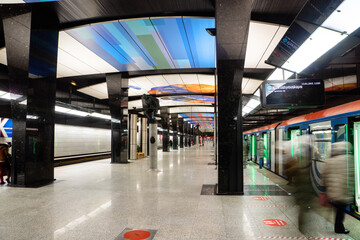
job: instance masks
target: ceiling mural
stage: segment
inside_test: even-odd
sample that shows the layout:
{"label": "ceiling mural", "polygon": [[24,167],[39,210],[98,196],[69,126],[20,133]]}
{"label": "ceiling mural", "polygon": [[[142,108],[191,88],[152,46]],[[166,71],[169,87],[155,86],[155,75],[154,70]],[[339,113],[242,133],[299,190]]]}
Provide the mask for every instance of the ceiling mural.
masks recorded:
{"label": "ceiling mural", "polygon": [[160,97],[161,100],[170,100],[172,101],[183,102],[185,106],[186,104],[187,103],[205,104],[213,104],[214,102],[214,97],[208,96],[189,96],[183,95],[185,96],[174,96],[164,97]]}
{"label": "ceiling mural", "polygon": [[193,113],[189,114],[180,114],[178,115],[184,119],[184,121],[185,121],[195,125],[199,125],[199,128],[202,129],[213,129],[214,127],[214,114],[212,113]]}
{"label": "ceiling mural", "polygon": [[151,88],[151,90],[147,93],[152,94],[162,94],[181,93],[215,93],[215,87],[214,85],[202,84],[176,84],[174,85],[163,86]]}
{"label": "ceiling mural", "polygon": [[93,24],[66,30],[64,31],[119,71],[143,70],[162,69],[201,68],[215,68],[215,48],[214,50],[215,38],[206,33],[206,28],[215,28],[215,20],[211,18],[191,18],[180,17],[176,18],[151,18],[131,20],[124,20],[112,22]]}

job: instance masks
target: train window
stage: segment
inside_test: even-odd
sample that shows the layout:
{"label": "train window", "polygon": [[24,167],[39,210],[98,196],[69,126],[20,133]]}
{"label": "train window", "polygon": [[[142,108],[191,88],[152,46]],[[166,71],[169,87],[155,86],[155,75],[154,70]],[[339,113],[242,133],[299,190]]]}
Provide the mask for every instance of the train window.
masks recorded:
{"label": "train window", "polygon": [[334,128],[334,132],[335,142],[339,142],[347,140],[346,139],[346,128],[345,124],[341,124],[343,125],[336,125]]}
{"label": "train window", "polygon": [[331,130],[315,130],[317,131],[312,131],[313,139],[313,144],[312,159],[315,160],[324,161],[330,157],[331,155]]}

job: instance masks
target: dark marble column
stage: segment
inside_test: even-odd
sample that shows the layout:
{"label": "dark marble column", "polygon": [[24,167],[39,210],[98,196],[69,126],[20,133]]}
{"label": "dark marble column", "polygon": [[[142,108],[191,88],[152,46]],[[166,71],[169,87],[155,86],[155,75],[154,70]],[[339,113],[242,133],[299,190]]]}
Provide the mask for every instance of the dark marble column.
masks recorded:
{"label": "dark marble column", "polygon": [[128,160],[128,78],[122,78],[122,74],[118,73],[116,74],[106,74],[106,80],[108,92],[111,117],[111,163],[129,163]]}
{"label": "dark marble column", "polygon": [[182,118],[179,118],[178,121],[179,128],[180,140],[180,148],[184,148],[184,122]]}
{"label": "dark marble column", "polygon": [[178,148],[178,117],[177,119],[178,115],[179,114],[171,114],[171,122],[173,134],[173,150],[177,150]]}
{"label": "dark marble column", "polygon": [[163,152],[169,152],[169,117],[169,112],[168,108],[162,108],[160,111],[160,113],[163,118],[162,124],[163,134]]}
{"label": "dark marble column", "polygon": [[31,11],[27,10],[20,14],[9,15],[3,19],[3,23],[6,47],[9,79],[9,87],[13,125],[12,148],[12,163],[11,176],[12,186],[23,186],[28,187],[44,185],[54,181],[54,168],[53,164],[54,154],[54,133],[56,77],[58,38],[58,31],[33,24],[35,16]]}
{"label": "dark marble column", "polygon": [[218,106],[218,160],[218,194],[243,194],[243,168],[242,145],[242,95],[241,88],[244,69],[244,64],[250,18],[252,6],[252,0],[235,0],[231,1],[223,0],[216,0],[216,43],[217,52]]}

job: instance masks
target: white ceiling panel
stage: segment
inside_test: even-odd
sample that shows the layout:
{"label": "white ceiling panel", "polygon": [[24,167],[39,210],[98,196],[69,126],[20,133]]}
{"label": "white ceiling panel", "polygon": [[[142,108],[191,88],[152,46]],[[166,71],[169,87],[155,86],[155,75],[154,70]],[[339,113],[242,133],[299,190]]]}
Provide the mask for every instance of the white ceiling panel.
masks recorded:
{"label": "white ceiling panel", "polygon": [[21,0],[0,0],[0,4],[8,4],[21,3],[25,3],[25,1]]}
{"label": "white ceiling panel", "polygon": [[280,25],[274,24],[257,22],[251,21],[250,23],[249,34],[247,44],[246,56],[245,61],[245,68],[259,68],[260,66],[263,68],[273,68],[275,67],[262,63],[263,59],[268,59],[264,57],[266,53],[270,55],[279,41],[279,39],[284,35],[281,35],[285,27],[281,27]]}
{"label": "white ceiling panel", "polygon": [[106,99],[108,98],[107,85],[105,82],[103,83],[98,84],[83,88],[78,89],[78,91],[96,98],[101,99]]}
{"label": "white ceiling panel", "polygon": [[[59,49],[61,49],[81,62],[96,70],[96,72],[102,73],[115,72],[119,71],[108,63],[83,45],[72,37],[63,31],[59,31]],[[69,62],[64,62],[59,59],[59,63],[69,66]],[[70,65],[75,70],[77,70],[78,65]],[[92,74],[86,72],[82,74]],[[64,75],[63,73],[59,72],[59,74]]]}
{"label": "white ceiling panel", "polygon": [[214,85],[215,83],[215,76],[213,75],[202,74],[198,74],[198,80],[200,84]]}
{"label": "white ceiling panel", "polygon": [[72,69],[67,66],[61,65],[63,64],[58,63],[57,68],[57,77],[74,76],[78,76],[83,74]]}
{"label": "white ceiling panel", "polygon": [[[197,74],[180,74],[181,77],[184,83],[184,84],[188,85],[193,84],[199,84],[199,82]],[[192,89],[191,88],[187,88],[187,90],[192,91]],[[200,89],[200,86],[197,87]]]}
{"label": "white ceiling panel", "polygon": [[164,74],[163,76],[167,81],[170,85],[180,84],[184,84],[183,80],[182,79],[179,74]]}
{"label": "white ceiling panel", "polygon": [[211,92],[213,92],[215,91],[215,86],[214,85],[215,83],[215,77],[214,75],[198,74],[198,80],[201,88],[201,92],[204,93],[205,93],[209,92],[209,88],[201,85],[209,85],[214,86],[214,87],[214,88],[211,88]]}
{"label": "white ceiling panel", "polygon": [[[80,73],[84,75],[89,74],[95,74],[99,73],[99,71],[86,64],[86,63],[80,60],[67,52],[59,48],[58,51],[58,63],[63,65]],[[58,74],[64,76],[66,76],[65,73],[60,72],[61,69],[57,69]]]}
{"label": "white ceiling panel", "polygon": [[268,47],[260,61],[257,67],[258,68],[273,68],[273,66],[271,66],[265,63],[265,62],[271,54],[277,45],[281,40],[288,29],[288,27],[284,26],[280,26],[277,31],[273,38],[268,46]]}
{"label": "white ceiling panel", "polygon": [[146,90],[141,88],[141,89],[134,88],[129,86],[129,93],[128,91],[129,96],[137,96],[145,94],[147,94],[147,91]]}
{"label": "white ceiling panel", "polygon": [[4,65],[7,65],[7,61],[6,48],[4,47],[5,48],[1,48],[0,51],[0,63]]}
{"label": "white ceiling panel", "polygon": [[136,87],[140,87],[142,90],[147,92],[150,91],[151,88],[155,87],[155,85],[145,77],[138,77],[134,78],[130,78],[129,81],[129,85],[132,85]]}
{"label": "white ceiling panel", "polygon": [[249,81],[249,78],[244,78],[243,76],[242,83],[242,90],[244,94],[244,90]]}
{"label": "white ceiling panel", "polygon": [[150,76],[146,76],[146,78],[156,86],[165,86],[169,85],[169,84],[162,75],[154,75]]}
{"label": "white ceiling panel", "polygon": [[242,93],[245,94],[252,94],[256,91],[263,81],[261,80],[252,79],[248,79],[246,86],[243,88],[242,89]]}

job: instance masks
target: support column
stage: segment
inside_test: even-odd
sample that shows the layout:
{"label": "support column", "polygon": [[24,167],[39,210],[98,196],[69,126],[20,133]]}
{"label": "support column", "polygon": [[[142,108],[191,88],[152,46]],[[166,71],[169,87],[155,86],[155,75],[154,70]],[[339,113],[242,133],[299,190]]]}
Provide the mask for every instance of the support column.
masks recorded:
{"label": "support column", "polygon": [[217,72],[218,86],[217,90],[218,98],[218,154],[219,164],[218,171],[218,194],[243,194],[243,168],[242,145],[242,93],[241,88],[244,69],[245,56],[250,18],[252,7],[252,0],[235,0],[231,1],[223,0],[216,0],[215,6],[216,12],[216,31]]}
{"label": "support column", "polygon": [[150,145],[149,149],[150,155],[149,153],[150,159],[150,164],[149,169],[152,170],[157,170],[157,123],[150,123],[149,125],[149,129]]}
{"label": "support column", "polygon": [[163,152],[169,152],[169,113],[168,108],[162,108],[160,111],[160,112],[164,119],[162,122],[163,134]]}
{"label": "support column", "polygon": [[184,148],[184,122],[182,118],[179,118],[178,121],[179,126],[180,140],[180,148]]}
{"label": "support column", "polygon": [[106,77],[107,86],[109,98],[109,102],[111,117],[111,163],[128,163],[128,123],[128,78],[122,78],[122,74],[118,73],[116,74],[107,74]]}
{"label": "support column", "polygon": [[138,116],[135,114],[130,114],[130,129],[129,127],[130,133],[130,159],[132,160],[136,160],[137,158],[137,124]]}
{"label": "support column", "polygon": [[148,154],[148,150],[147,152],[148,145],[147,147],[148,141],[148,139],[147,120],[148,122],[147,118],[141,118],[141,146],[141,150],[144,154],[146,157]]}
{"label": "support column", "polygon": [[173,133],[173,150],[177,150],[178,148],[178,118],[177,120],[178,114],[171,114],[171,121]]}
{"label": "support column", "polygon": [[[39,17],[24,7],[21,14],[8,15],[8,17],[3,18],[3,25],[7,55],[7,59],[9,79],[9,88],[13,123],[11,185],[13,186],[28,187],[45,185],[54,181],[54,168],[53,164],[54,152],[54,131],[56,84],[57,55],[58,49],[58,31],[40,26],[35,26]],[[52,20],[56,22],[57,18]]]}

